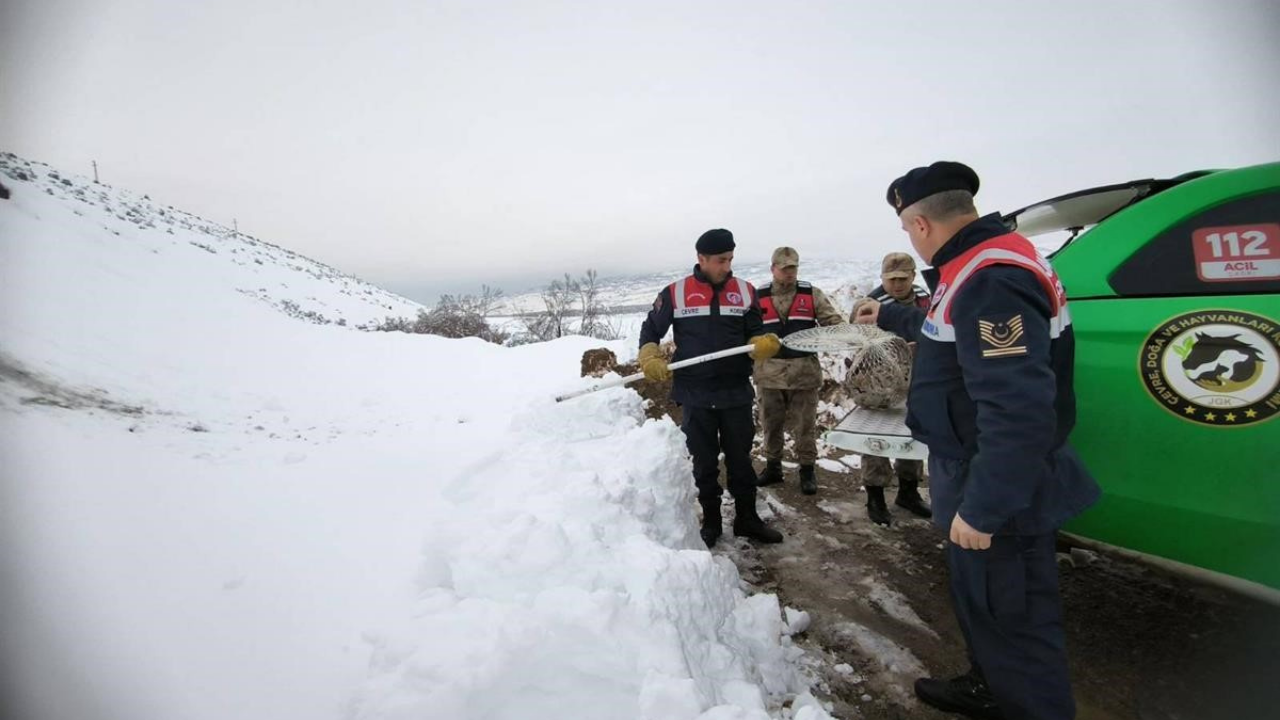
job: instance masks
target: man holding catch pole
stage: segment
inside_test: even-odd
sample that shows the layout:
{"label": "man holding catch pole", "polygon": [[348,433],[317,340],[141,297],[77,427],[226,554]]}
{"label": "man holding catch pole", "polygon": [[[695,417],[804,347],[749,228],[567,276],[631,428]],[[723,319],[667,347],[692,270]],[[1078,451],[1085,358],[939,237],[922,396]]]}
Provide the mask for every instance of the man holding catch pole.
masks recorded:
{"label": "man holding catch pole", "polygon": [[[754,393],[750,380],[754,361],[776,356],[782,345],[775,334],[765,332],[754,286],[731,273],[735,245],[732,233],[725,229],[711,229],[701,235],[696,243],[697,262],[691,274],[660,291],[641,329],[638,362],[646,378],[659,382],[673,378],[671,399],[683,407],[682,427],[693,463],[693,471],[703,515],[700,535],[709,548],[722,536],[721,495],[719,454],[724,452],[728,488],[735,501],[734,535],[769,543],[782,542],[782,534],[764,524],[756,509],[756,477],[749,457],[755,432],[752,408]],[[754,345],[749,358],[740,354],[688,367],[673,374],[658,346],[670,327],[674,329],[675,362],[747,344]]]}

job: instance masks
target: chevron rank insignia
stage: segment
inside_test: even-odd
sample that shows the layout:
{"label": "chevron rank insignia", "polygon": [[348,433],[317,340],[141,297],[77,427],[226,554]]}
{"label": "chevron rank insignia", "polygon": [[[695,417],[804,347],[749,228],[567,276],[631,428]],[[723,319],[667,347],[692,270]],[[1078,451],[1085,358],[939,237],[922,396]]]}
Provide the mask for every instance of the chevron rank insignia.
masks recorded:
{"label": "chevron rank insignia", "polygon": [[1029,352],[1025,342],[1022,317],[1020,313],[1004,316],[991,316],[980,318],[978,324],[981,355],[985,359],[1025,355]]}

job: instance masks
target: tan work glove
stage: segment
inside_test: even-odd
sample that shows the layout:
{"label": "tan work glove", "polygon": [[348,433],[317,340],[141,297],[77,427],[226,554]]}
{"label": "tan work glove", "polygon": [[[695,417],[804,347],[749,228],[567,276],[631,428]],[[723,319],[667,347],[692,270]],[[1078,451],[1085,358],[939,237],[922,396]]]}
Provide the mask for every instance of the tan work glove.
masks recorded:
{"label": "tan work glove", "polygon": [[672,376],[672,372],[669,367],[657,343],[648,343],[639,348],[638,363],[647,380],[660,382],[670,380]]}
{"label": "tan work glove", "polygon": [[751,338],[749,341],[755,348],[749,354],[755,360],[767,360],[777,355],[781,348],[781,344],[777,335],[773,333],[768,333]]}

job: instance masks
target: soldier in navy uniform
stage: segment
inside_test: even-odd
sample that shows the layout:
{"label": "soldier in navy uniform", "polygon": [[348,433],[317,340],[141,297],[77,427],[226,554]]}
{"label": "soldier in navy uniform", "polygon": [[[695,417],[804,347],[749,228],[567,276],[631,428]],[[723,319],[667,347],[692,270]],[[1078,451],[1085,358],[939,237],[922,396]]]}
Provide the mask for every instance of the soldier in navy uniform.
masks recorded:
{"label": "soldier in navy uniform", "polygon": [[[819,394],[823,379],[823,371],[816,353],[783,348],[775,358],[757,361],[755,367],[755,384],[759,392],[766,467],[757,480],[759,486],[783,483],[782,462],[785,429],[789,417],[793,420],[795,452],[799,465],[799,484],[803,494],[812,495],[818,492],[815,470],[817,455],[817,436],[816,419]],[[771,263],[772,280],[759,288],[759,300],[765,328],[783,337],[792,333],[820,326],[844,324],[845,319],[820,289],[807,282],[798,280],[799,255],[794,248],[784,246],[775,249]]]}
{"label": "soldier in navy uniform", "polygon": [[[782,348],[778,336],[765,331],[755,288],[746,281],[733,276],[731,268],[735,245],[731,231],[715,228],[704,233],[696,243],[697,262],[691,274],[661,290],[641,328],[639,363],[647,379],[658,381],[672,379],[671,399],[682,407],[682,426],[693,463],[693,474],[703,515],[700,537],[711,548],[722,534],[720,468],[719,455],[724,453],[728,488],[735,501],[734,535],[769,543],[782,542],[782,534],[766,525],[756,510],[756,477],[749,457],[756,429],[752,413],[754,391],[751,384],[752,360],[770,359]],[[755,347],[750,356],[736,355],[683,368],[673,374],[658,345],[669,329],[673,328],[675,349],[674,362],[752,343]]]}
{"label": "soldier in navy uniform", "polygon": [[908,424],[914,437],[927,445],[935,525],[949,535],[948,560],[955,611],[968,647],[970,671],[951,679],[920,678],[915,685],[916,695],[929,706],[971,717],[1016,720],[1068,720],[1076,715],[1067,668],[1055,550],[1056,529],[1099,499],[1099,488],[1067,441],[1076,417],[1073,384],[1074,339],[1066,295],[1052,268],[1025,237],[1009,231],[997,214],[979,217],[972,201],[980,183],[974,170],[957,162],[940,162],[912,170],[889,185],[887,196],[918,255],[933,266],[923,274],[933,294],[927,311],[900,305],[864,304],[856,321],[874,324],[918,342],[908,400]]}
{"label": "soldier in navy uniform", "polygon": [[[869,518],[877,524],[889,526],[892,520],[885,498],[885,490],[897,476],[899,488],[894,503],[918,517],[931,518],[931,510],[920,495],[918,488],[923,479],[923,464],[922,460],[900,459],[895,462],[881,456],[863,455],[861,464],[862,478],[867,494],[867,510]],[[855,304],[854,315],[864,303],[895,304],[926,310],[931,302],[928,291],[915,284],[916,266],[911,255],[899,252],[886,254],[882,261],[881,285]]]}

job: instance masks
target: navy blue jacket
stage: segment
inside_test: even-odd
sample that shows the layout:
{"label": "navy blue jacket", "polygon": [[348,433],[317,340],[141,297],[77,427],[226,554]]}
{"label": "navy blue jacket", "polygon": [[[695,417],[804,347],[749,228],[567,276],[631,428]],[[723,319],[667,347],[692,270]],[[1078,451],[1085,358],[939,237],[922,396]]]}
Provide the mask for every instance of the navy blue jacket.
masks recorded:
{"label": "navy blue jacket", "polygon": [[[676,403],[693,407],[727,408],[753,404],[755,395],[750,380],[754,364],[748,355],[743,354],[699,364],[674,371],[671,398]],[[719,308],[719,293],[723,285],[712,285],[714,290],[710,315],[684,318],[674,322],[674,362],[743,345],[751,338],[764,334],[763,321],[758,302],[754,297],[747,312],[739,316],[721,314]],[[674,305],[669,285],[661,290],[641,328],[640,345],[659,343],[673,325]],[[698,265],[694,265],[692,276],[701,282],[711,284]]]}
{"label": "navy blue jacket", "polygon": [[[1077,418],[1073,384],[1074,336],[1069,324],[1055,340],[1050,334],[1051,299],[1033,272],[1014,265],[991,265],[977,270],[962,284],[951,302],[955,341],[938,340],[922,330],[927,311],[894,303],[882,306],[877,325],[918,343],[908,400],[908,424],[914,438],[926,444],[931,454],[958,461],[959,477],[930,479],[935,523],[946,529],[957,511],[973,527],[987,533],[1032,534],[1050,532],[1097,500],[1099,487],[1066,442]],[[934,255],[933,265],[922,274],[938,302],[937,287],[940,271],[948,262],[985,241],[1009,233],[996,213],[967,224]],[[1025,354],[984,357],[979,320],[1021,316]]]}

